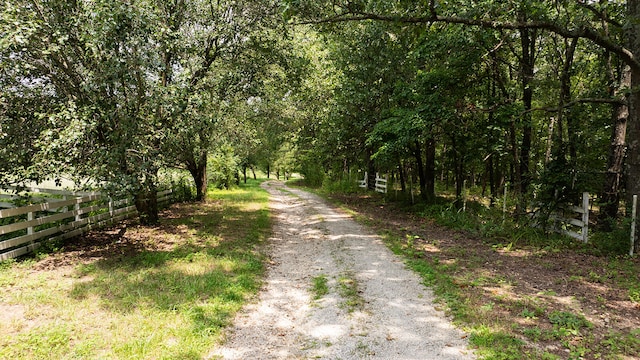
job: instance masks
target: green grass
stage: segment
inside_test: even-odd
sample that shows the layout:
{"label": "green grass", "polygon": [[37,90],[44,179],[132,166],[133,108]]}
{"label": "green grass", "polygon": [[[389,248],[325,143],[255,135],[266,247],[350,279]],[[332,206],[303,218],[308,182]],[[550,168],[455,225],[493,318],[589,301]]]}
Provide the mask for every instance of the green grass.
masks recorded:
{"label": "green grass", "polygon": [[0,324],[0,358],[41,359],[47,358],[64,359],[97,358],[122,359],[200,359],[206,356],[220,339],[222,329],[229,324],[235,313],[258,291],[264,270],[261,244],[270,231],[270,217],[267,206],[268,194],[258,187],[259,182],[252,182],[230,191],[210,190],[208,204],[181,204],[172,218],[164,219],[158,228],[131,227],[125,235],[140,240],[145,245],[130,251],[114,252],[97,260],[48,270],[38,270],[36,260],[11,261],[0,265],[0,313],[10,309],[15,315]]}
{"label": "green grass", "polygon": [[312,280],[312,286],[311,290],[314,300],[319,300],[324,296],[329,293],[328,280],[325,274],[316,276]]}
{"label": "green grass", "polygon": [[364,299],[360,296],[359,285],[352,272],[344,272],[339,276],[337,280],[338,284],[338,292],[343,299],[342,306],[350,313],[363,308],[364,306]]}

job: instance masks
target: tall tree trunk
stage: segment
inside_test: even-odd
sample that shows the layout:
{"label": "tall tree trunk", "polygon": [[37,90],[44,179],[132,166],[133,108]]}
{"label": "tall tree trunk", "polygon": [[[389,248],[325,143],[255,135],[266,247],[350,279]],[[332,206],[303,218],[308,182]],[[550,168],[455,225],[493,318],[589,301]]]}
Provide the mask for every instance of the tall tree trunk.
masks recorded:
{"label": "tall tree trunk", "polygon": [[[631,205],[633,196],[640,194],[640,90],[640,68],[636,66],[631,66],[631,91],[629,95],[629,111],[627,123],[627,142],[628,146],[627,165],[626,192],[626,203],[628,208]],[[627,0],[629,23],[627,31],[629,42],[629,47],[634,54],[640,54],[640,22],[636,21],[640,18],[640,0]]]}
{"label": "tall tree trunk", "polygon": [[614,105],[613,115],[615,123],[612,130],[611,141],[607,166],[601,197],[601,204],[599,221],[602,224],[604,229],[610,229],[610,219],[615,219],[618,212],[622,179],[624,169],[625,149],[626,151],[625,138],[627,125],[628,109],[627,105]]}
{"label": "tall tree trunk", "polygon": [[421,145],[419,141],[415,141],[413,150],[415,161],[416,159],[416,164],[418,175],[420,194],[421,198],[425,201],[429,199],[426,190],[426,180],[422,155]]}
{"label": "tall tree trunk", "polygon": [[159,219],[159,214],[157,198],[157,186],[155,182],[155,175],[151,176],[148,176],[146,180],[142,183],[140,188],[134,198],[134,202],[139,215],[140,223],[144,225],[154,225],[158,223]]}
{"label": "tall tree trunk", "polygon": [[522,98],[524,110],[522,130],[522,141],[520,153],[520,170],[519,168],[520,181],[519,186],[521,195],[526,193],[531,182],[530,163],[530,157],[532,138],[532,114],[531,114],[533,94],[532,81],[534,77],[537,33],[536,29],[521,29],[520,34],[522,50],[521,64],[522,86],[523,93]]}
{"label": "tall tree trunk", "polygon": [[[566,51],[566,55],[561,77],[561,98],[560,102],[562,106],[571,100],[571,69],[573,66],[575,52],[579,38],[573,38]],[[566,114],[566,120],[568,136],[568,148],[572,166],[574,166],[577,160],[577,126],[575,123],[575,117],[571,113],[569,109]],[[560,111],[564,113],[562,109]]]}
{"label": "tall tree trunk", "polygon": [[517,199],[520,197],[521,189],[520,185],[521,181],[521,174],[519,165],[520,159],[518,148],[517,139],[517,130],[516,123],[515,119],[512,119],[510,124],[509,135],[509,140],[511,151],[511,156],[512,160],[509,168],[510,172],[510,179],[511,187]]}
{"label": "tall tree trunk", "polygon": [[551,118],[548,127],[548,136],[546,145],[545,160],[545,165],[546,165],[550,162],[552,153],[552,149],[554,142],[558,143],[558,140],[553,141],[556,136],[554,130],[556,119],[552,117]]}
{"label": "tall tree trunk", "polygon": [[456,194],[456,198],[455,203],[456,208],[461,209],[463,205],[463,194],[465,178],[464,169],[464,163],[462,155],[455,151],[456,155],[454,155],[455,159],[455,164]]}
{"label": "tall tree trunk", "polygon": [[563,133],[564,131],[563,122],[566,121],[566,127],[568,134],[568,144],[569,156],[571,160],[571,165],[575,164],[577,155],[576,144],[577,141],[575,127],[575,120],[571,113],[570,109],[565,109],[564,105],[571,101],[571,71],[573,64],[575,52],[578,42],[578,38],[574,38],[566,47],[565,58],[563,62],[563,67],[560,78],[561,82],[560,87],[560,93],[557,118],[559,133],[556,146],[556,157],[566,157],[563,141]]}
{"label": "tall tree trunk", "polygon": [[[606,172],[600,197],[601,199],[601,205],[598,221],[602,229],[608,231],[612,230],[612,221],[617,217],[619,206],[621,188],[624,169],[624,162],[626,151],[626,143],[627,119],[629,115],[629,109],[627,103],[623,104],[614,104],[612,110],[612,121],[613,125],[611,135],[610,145]],[[611,84],[620,83],[616,88],[612,87],[611,96],[617,97],[623,95],[620,92],[630,88],[631,84],[631,72],[630,67],[626,66],[622,71],[620,78],[616,77],[612,66],[609,61],[608,68],[610,80]]]}
{"label": "tall tree trunk", "polygon": [[435,185],[436,171],[435,167],[436,145],[435,139],[429,138],[426,145],[426,152],[425,177],[425,187],[424,189],[427,201],[432,203],[435,199]]}
{"label": "tall tree trunk", "polygon": [[406,178],[404,166],[404,165],[401,158],[398,162],[399,164],[398,168],[399,170],[399,178],[401,185],[401,189],[402,193],[405,193],[406,191]]}
{"label": "tall tree trunk", "polygon": [[462,196],[464,184],[465,177],[464,170],[464,154],[462,154],[460,150],[460,146],[457,142],[456,136],[452,134],[451,138],[453,151],[454,168],[455,184],[455,188],[456,198],[454,204],[456,208],[461,209],[463,205],[463,201]]}
{"label": "tall tree trunk", "polygon": [[196,201],[204,201],[206,197],[207,189],[208,185],[207,176],[207,152],[204,152],[199,158],[196,162],[189,163],[187,168],[190,173],[193,177],[196,188]]}
{"label": "tall tree trunk", "polygon": [[489,159],[489,174],[490,190],[491,194],[490,199],[490,206],[492,207],[495,205],[497,193],[497,188],[495,179],[494,162],[494,158],[495,154],[492,154]]}

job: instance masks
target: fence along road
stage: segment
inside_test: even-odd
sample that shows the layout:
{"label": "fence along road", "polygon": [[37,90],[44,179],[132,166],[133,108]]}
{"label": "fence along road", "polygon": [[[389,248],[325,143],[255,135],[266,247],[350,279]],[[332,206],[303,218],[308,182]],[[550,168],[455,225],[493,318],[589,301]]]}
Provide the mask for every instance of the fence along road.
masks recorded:
{"label": "fence along road", "polygon": [[[15,208],[13,203],[19,197],[7,194],[1,195],[0,210],[0,261],[17,257],[33,251],[41,246],[41,242],[45,240],[59,240],[74,237],[93,229],[121,221],[127,218],[136,216],[137,212],[132,199],[128,198],[114,200],[98,192],[71,192],[51,189],[29,188],[25,191],[30,194],[56,196],[58,198],[29,196],[32,201],[39,199],[44,202]],[[158,193],[158,203],[166,203],[172,200],[173,191],[169,189]]]}

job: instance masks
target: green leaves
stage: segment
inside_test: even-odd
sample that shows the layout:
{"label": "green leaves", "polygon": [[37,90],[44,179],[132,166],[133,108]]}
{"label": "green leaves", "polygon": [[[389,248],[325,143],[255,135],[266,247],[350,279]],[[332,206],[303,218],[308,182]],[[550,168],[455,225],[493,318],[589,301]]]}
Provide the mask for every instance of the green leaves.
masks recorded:
{"label": "green leaves", "polygon": [[[0,182],[15,181],[17,177],[57,176],[66,173],[109,183],[128,189],[134,197],[139,191],[152,192],[158,169],[165,167],[206,162],[208,150],[223,133],[221,119],[242,113],[230,107],[243,108],[248,96],[257,96],[275,68],[267,66],[285,58],[274,31],[279,27],[273,1],[136,0],[128,2],[99,0],[72,2],[56,0],[35,3],[17,0],[8,2],[0,14],[0,69],[2,130],[1,145],[20,157],[2,157],[0,169],[8,171]],[[13,135],[24,122],[40,125],[21,142]],[[283,76],[273,76],[277,85],[286,84]],[[22,169],[40,169],[38,174],[27,175]],[[9,106],[9,101],[21,103],[25,106]]]}

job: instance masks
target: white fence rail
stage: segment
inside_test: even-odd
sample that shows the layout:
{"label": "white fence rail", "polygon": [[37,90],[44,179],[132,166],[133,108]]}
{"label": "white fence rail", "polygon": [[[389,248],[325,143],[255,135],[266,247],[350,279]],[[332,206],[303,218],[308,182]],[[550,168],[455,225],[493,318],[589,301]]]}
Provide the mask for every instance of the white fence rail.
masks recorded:
{"label": "white fence rail", "polygon": [[[387,193],[387,186],[388,180],[387,182],[386,176],[383,178],[379,176],[379,172],[378,174],[377,172],[374,185],[374,190],[377,192],[383,193]],[[362,180],[357,180],[358,187],[363,188],[368,188],[368,173],[364,171],[364,179]]]}
{"label": "white fence rail", "polygon": [[[40,242],[47,239],[52,240],[64,239],[76,236],[95,228],[120,221],[138,214],[131,199],[123,199],[113,200],[97,192],[90,193],[66,192],[57,190],[29,188],[27,192],[61,196],[64,198],[32,197],[32,201],[36,199],[43,202],[15,208],[13,200],[18,198],[4,193],[0,208],[0,261],[5,260],[26,254],[40,247]],[[166,190],[158,193],[158,203],[171,201],[173,190]]]}
{"label": "white fence rail", "polygon": [[380,177],[379,174],[376,174],[375,187],[375,191],[381,193],[387,193],[387,181],[386,177],[384,178]]}
{"label": "white fence rail", "polygon": [[366,171],[364,174],[364,179],[362,180],[358,180],[358,186],[361,188],[368,188],[368,174]]}
{"label": "white fence rail", "polygon": [[[582,207],[571,206],[565,211],[571,214],[568,218],[565,214],[556,213],[549,215],[550,229],[556,232],[561,233],[583,242],[588,243],[589,212],[590,196],[588,192],[583,192]],[[577,212],[578,216],[574,216]],[[579,215],[580,219],[576,219]]]}

